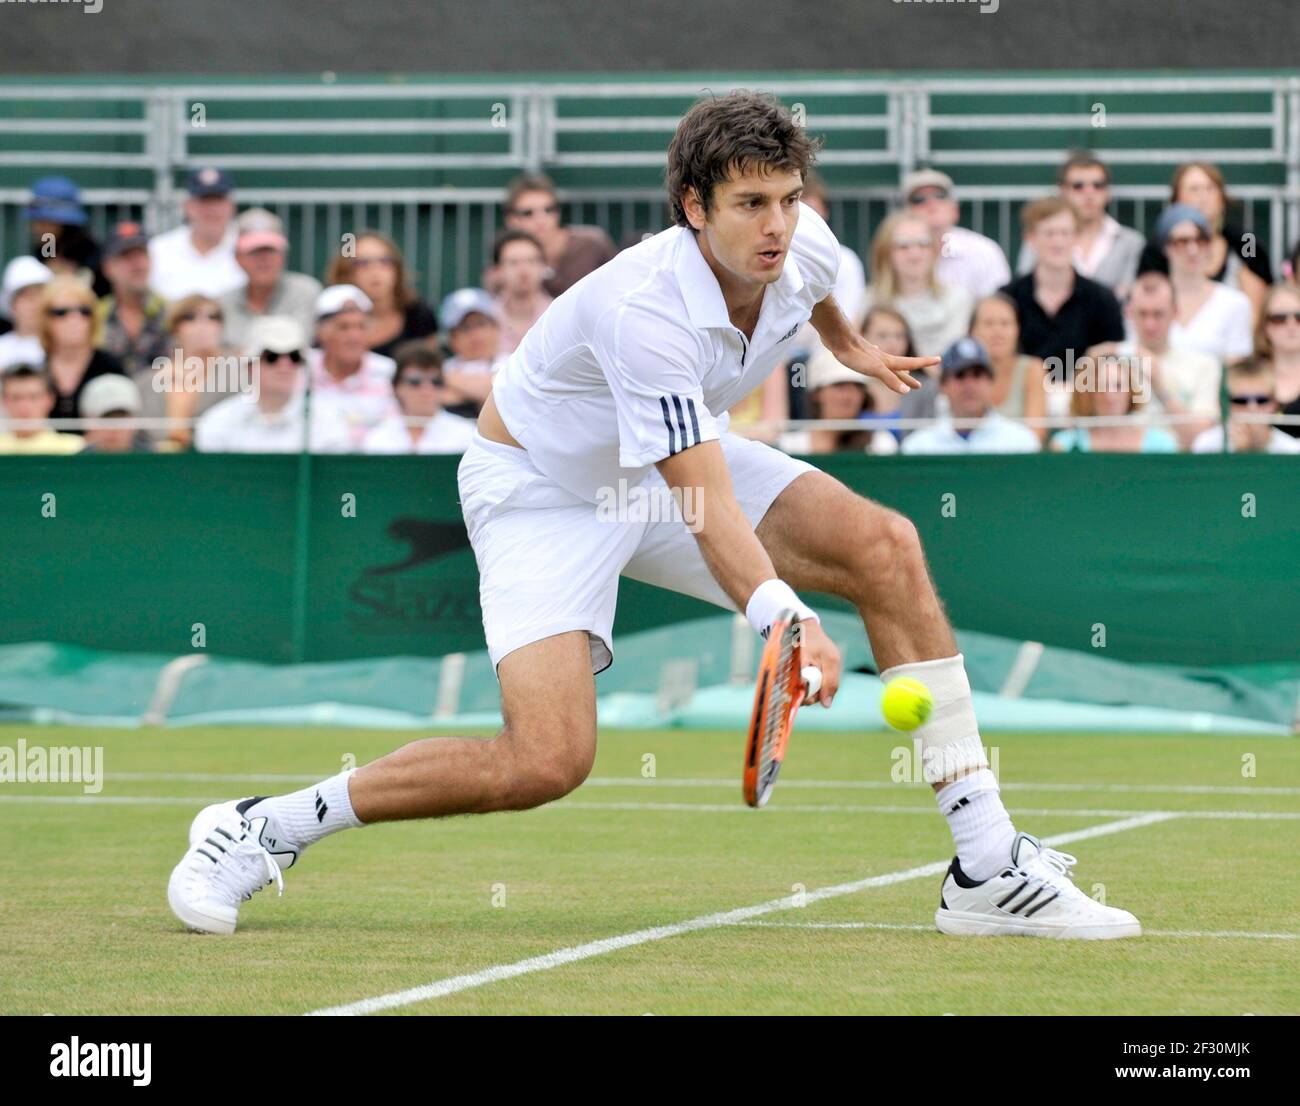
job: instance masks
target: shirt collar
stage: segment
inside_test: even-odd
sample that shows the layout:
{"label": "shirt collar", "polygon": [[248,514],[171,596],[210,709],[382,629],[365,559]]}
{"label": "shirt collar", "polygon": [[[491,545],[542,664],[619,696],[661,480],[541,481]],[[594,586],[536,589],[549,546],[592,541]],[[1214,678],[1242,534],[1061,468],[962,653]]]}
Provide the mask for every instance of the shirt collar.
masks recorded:
{"label": "shirt collar", "polygon": [[[694,326],[701,329],[718,328],[734,329],[717,279],[701,252],[695,233],[690,227],[682,228],[674,266],[674,271],[685,301],[689,317]],[[781,275],[772,287],[781,298],[788,299],[803,289],[805,281],[788,248]]]}

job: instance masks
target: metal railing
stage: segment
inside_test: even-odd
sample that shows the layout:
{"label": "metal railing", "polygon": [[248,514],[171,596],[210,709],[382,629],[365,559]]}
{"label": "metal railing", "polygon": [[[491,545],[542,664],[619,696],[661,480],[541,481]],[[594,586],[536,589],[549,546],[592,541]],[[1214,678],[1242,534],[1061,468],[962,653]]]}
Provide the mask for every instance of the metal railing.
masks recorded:
{"label": "metal railing", "polygon": [[[1229,417],[1159,412],[1119,415],[1057,415],[1001,417],[1032,430],[1097,429],[1137,427],[1221,426],[1225,432],[1222,450],[1227,451],[1227,429],[1229,422],[1284,427],[1300,427],[1300,415],[1232,410]],[[958,418],[948,414],[929,417],[868,416],[858,419],[786,419],[765,423],[761,421],[731,428],[741,436],[752,436],[754,431],[766,428],[774,437],[790,432],[819,430],[823,431],[867,433],[879,431],[904,433],[936,426],[949,426],[957,430],[974,430],[984,422],[984,418]],[[193,430],[200,416],[117,416],[23,419],[6,418],[0,411],[0,432],[50,430],[81,433],[98,430],[129,430],[164,434],[176,430]],[[409,415],[401,420],[409,427],[424,427],[430,419]]]}
{"label": "metal railing", "polygon": [[[568,220],[598,222],[622,242],[666,224],[659,176],[667,143],[682,111],[705,89],[726,90],[739,81],[699,81],[250,84],[185,83],[153,86],[0,85],[0,178],[15,182],[0,188],[0,252],[15,248],[26,194],[14,172],[64,172],[83,180],[94,231],[101,235],[119,218],[139,218],[154,232],[179,223],[184,172],[201,164],[218,163],[239,173],[239,202],[272,207],[288,220],[297,269],[319,274],[343,232],[373,225],[392,234],[415,264],[426,296],[477,280],[488,244],[500,223],[502,183],[520,170],[546,170],[557,177]],[[1020,203],[1050,190],[1050,170],[1073,145],[1093,148],[1129,178],[1113,190],[1120,220],[1144,229],[1166,197],[1171,166],[1195,158],[1215,161],[1241,177],[1232,190],[1244,203],[1246,229],[1259,229],[1276,259],[1300,236],[1300,77],[1280,76],[1186,76],[1118,77],[829,79],[788,76],[751,82],[778,95],[827,141],[820,160],[833,184],[832,224],[848,245],[863,253],[875,225],[894,203],[900,178],[922,163],[948,170],[958,182],[964,223],[994,238],[1012,255],[1020,239],[1014,217]],[[1110,101],[1101,128],[1092,107]],[[1223,101],[1223,111],[1205,110],[1206,96]],[[1044,183],[1024,184],[1027,165]],[[47,151],[48,136],[57,136],[63,148]]]}

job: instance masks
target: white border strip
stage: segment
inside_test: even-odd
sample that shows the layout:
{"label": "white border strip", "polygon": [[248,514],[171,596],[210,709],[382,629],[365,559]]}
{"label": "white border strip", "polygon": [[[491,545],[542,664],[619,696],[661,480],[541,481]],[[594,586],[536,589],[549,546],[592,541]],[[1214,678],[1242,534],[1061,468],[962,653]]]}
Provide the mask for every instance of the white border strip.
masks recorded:
{"label": "white border strip", "polygon": [[[681,922],[654,927],[559,950],[553,952],[404,990],[309,1012],[309,1016],[345,1016],[369,1014],[442,997],[524,975],[547,970],[632,947],[696,931],[734,925],[756,917],[862,891],[940,874],[950,866],[946,860],[786,897],[728,911],[704,915]],[[1173,812],[1158,812],[1107,823],[1044,839],[1045,844],[1060,845],[1139,828],[1181,816]]]}

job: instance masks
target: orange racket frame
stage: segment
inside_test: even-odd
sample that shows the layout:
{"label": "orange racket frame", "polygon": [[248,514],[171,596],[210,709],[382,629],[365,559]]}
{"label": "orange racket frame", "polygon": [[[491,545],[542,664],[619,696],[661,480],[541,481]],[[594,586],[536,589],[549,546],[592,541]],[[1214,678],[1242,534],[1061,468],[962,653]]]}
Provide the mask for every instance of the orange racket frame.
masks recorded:
{"label": "orange racket frame", "polygon": [[755,699],[746,744],[743,775],[743,793],[746,804],[755,808],[762,808],[769,799],[784,758],[795,715],[808,696],[809,686],[803,675],[801,635],[794,611],[784,611],[772,624],[759,664]]}

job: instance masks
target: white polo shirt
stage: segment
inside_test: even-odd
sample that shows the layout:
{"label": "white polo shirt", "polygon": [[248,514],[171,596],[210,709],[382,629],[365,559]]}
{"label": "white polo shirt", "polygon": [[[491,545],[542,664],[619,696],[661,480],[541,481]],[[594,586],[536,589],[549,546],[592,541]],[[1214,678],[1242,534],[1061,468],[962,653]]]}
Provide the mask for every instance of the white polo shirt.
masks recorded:
{"label": "white polo shirt", "polygon": [[171,230],[154,236],[148,244],[151,265],[150,288],[164,300],[173,301],[191,294],[200,294],[215,299],[247,284],[247,276],[237,263],[235,255],[236,229],[233,222],[221,244],[207,253],[201,253],[194,247],[189,226],[184,224]]}
{"label": "white polo shirt", "polygon": [[637,485],[651,473],[653,464],[690,446],[718,438],[727,425],[726,410],[753,391],[785,357],[794,336],[818,303],[833,291],[840,261],[839,245],[824,220],[803,204],[780,278],[766,287],[758,322],[749,340],[731,323],[722,292],[689,227],[672,227],[626,250],[570,288],[549,307],[496,376],[493,393],[502,420],[538,470],[577,497],[595,503],[600,488]]}
{"label": "white polo shirt", "polygon": [[946,235],[936,268],[937,279],[943,284],[964,289],[976,300],[993,293],[1011,280],[1010,268],[1005,255],[998,244],[985,236],[961,226],[954,226]]}
{"label": "white polo shirt", "polygon": [[[295,453],[301,451],[303,442],[303,395],[300,391],[285,407],[274,413],[264,412],[250,395],[237,395],[217,403],[201,416],[195,426],[195,449],[205,453]],[[314,453],[341,453],[350,451],[349,429],[331,409],[314,406],[311,419],[310,451]]]}
{"label": "white polo shirt", "polygon": [[442,410],[432,417],[424,426],[417,445],[413,441],[404,419],[398,415],[386,420],[370,430],[363,441],[362,452],[369,454],[464,454],[475,437],[476,421]]}
{"label": "white polo shirt", "polygon": [[932,454],[1025,453],[1038,452],[1041,447],[1037,436],[1023,425],[992,411],[977,426],[965,433],[960,433],[947,421],[942,421],[912,432],[902,441],[901,452],[909,455]]}

